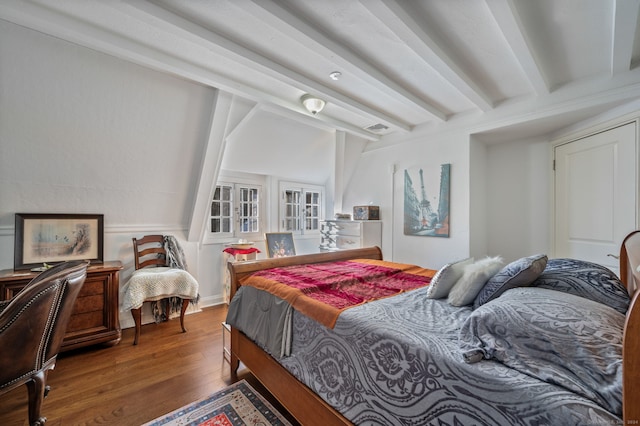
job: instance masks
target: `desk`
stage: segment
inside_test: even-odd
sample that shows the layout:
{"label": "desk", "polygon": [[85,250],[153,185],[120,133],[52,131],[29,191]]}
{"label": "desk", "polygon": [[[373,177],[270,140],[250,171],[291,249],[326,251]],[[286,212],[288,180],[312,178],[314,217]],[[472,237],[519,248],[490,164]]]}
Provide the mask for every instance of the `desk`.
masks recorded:
{"label": "desk", "polygon": [[[82,347],[101,343],[109,345],[116,345],[121,339],[121,331],[119,321],[119,272],[122,268],[122,263],[118,261],[112,261],[99,264],[93,264],[88,267],[86,279],[76,301],[60,350],[62,352]],[[16,271],[12,269],[0,270],[0,300],[9,300],[32,280],[39,273],[28,271]]]}

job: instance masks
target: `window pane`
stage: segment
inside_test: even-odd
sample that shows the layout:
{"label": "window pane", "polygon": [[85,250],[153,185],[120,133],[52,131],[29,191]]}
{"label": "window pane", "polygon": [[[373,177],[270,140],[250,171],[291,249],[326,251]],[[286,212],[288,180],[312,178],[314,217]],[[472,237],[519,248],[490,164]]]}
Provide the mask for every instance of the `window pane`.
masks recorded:
{"label": "window pane", "polygon": [[259,231],[257,226],[258,222],[256,219],[245,219],[242,231],[244,232],[251,233]]}
{"label": "window pane", "polygon": [[226,186],[224,187],[223,188],[223,194],[222,199],[226,201],[231,200],[232,198],[232,189],[230,186]]}
{"label": "window pane", "polygon": [[301,201],[304,197],[303,191],[288,189],[283,191],[284,193],[284,203],[282,211],[283,213],[283,225],[285,230],[290,231],[300,231],[300,224],[302,208]]}
{"label": "window pane", "polygon": [[239,187],[240,199],[238,210],[239,214],[240,230],[241,233],[252,233],[260,231],[258,227],[259,221],[259,188],[247,187]]}
{"label": "window pane", "polygon": [[315,230],[319,229],[320,207],[320,193],[315,191],[305,192],[305,218],[307,219],[305,222],[305,230]]}
{"label": "window pane", "polygon": [[217,185],[214,194],[211,205],[210,219],[211,233],[221,233],[230,232],[233,224],[231,220],[232,216],[232,212],[231,208],[233,200],[233,187],[230,185]]}

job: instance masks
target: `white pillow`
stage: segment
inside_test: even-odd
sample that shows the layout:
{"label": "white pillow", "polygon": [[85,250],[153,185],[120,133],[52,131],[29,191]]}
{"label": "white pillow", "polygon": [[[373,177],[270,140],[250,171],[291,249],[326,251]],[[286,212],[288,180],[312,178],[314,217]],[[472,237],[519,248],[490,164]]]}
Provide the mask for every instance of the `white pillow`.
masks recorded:
{"label": "white pillow", "polygon": [[449,263],[443,266],[432,279],[427,291],[426,297],[434,299],[445,298],[447,297],[450,291],[456,283],[463,275],[465,267],[473,263],[474,259],[471,257],[468,258]]}
{"label": "white pillow", "polygon": [[488,257],[465,267],[463,275],[456,283],[448,295],[448,302],[454,306],[465,306],[473,303],[476,297],[489,279],[497,273],[504,265],[503,257],[497,256],[495,257]]}

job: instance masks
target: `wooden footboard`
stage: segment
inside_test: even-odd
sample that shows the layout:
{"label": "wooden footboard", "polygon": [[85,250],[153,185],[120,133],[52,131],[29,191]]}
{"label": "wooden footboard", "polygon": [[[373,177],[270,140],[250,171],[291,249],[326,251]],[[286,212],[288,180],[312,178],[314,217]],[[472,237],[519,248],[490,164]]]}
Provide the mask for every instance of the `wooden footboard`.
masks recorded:
{"label": "wooden footboard", "polygon": [[640,403],[638,402],[640,397],[640,291],[637,290],[627,313],[623,342],[623,420],[625,425],[640,425]]}
{"label": "wooden footboard", "polygon": [[623,341],[623,423],[627,425],[640,425],[640,405],[638,401],[640,393],[640,292],[637,288],[640,283],[640,231],[634,231],[627,235],[621,244],[620,257],[620,276],[633,298],[628,311],[625,325]]}
{"label": "wooden footboard", "polygon": [[[240,360],[252,373],[287,410],[293,416],[303,425],[316,425],[320,426],[331,425],[350,425],[351,423],[304,384],[299,381],[273,358],[238,330],[232,328],[231,335],[231,364],[232,374],[236,375]],[[239,280],[243,277],[257,271],[270,268],[304,264],[320,263],[356,259],[382,259],[381,250],[377,247],[314,254],[294,256],[282,258],[251,261],[229,264],[231,279],[231,298],[239,288]]]}

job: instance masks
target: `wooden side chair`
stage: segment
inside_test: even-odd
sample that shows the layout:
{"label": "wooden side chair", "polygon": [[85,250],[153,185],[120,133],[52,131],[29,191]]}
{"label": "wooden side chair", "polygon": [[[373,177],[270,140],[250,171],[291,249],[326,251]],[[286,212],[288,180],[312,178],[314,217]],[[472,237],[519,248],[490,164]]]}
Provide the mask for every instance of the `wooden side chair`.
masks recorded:
{"label": "wooden side chair", "polygon": [[1,350],[0,363],[0,395],[26,383],[28,394],[28,409],[29,425],[35,426],[45,425],[46,417],[41,416],[41,406],[50,389],[46,384],[48,372],[54,368],[59,350],[65,334],[77,297],[86,278],[87,261],[73,261],[62,263],[39,274],[9,301],[0,302],[0,346]]}
{"label": "wooden side chair", "polygon": [[186,332],[184,324],[184,316],[190,302],[198,299],[198,283],[192,275],[184,269],[186,265],[176,265],[173,260],[177,253],[168,252],[166,247],[167,237],[160,235],[147,235],[140,239],[132,238],[135,264],[135,270],[125,287],[123,309],[130,309],[135,323],[135,336],[133,344],[138,345],[141,328],[141,311],[144,302],[154,301],[160,304],[164,300],[166,320],[168,320],[171,310],[171,298],[178,298],[182,300],[180,314],[181,331]]}

